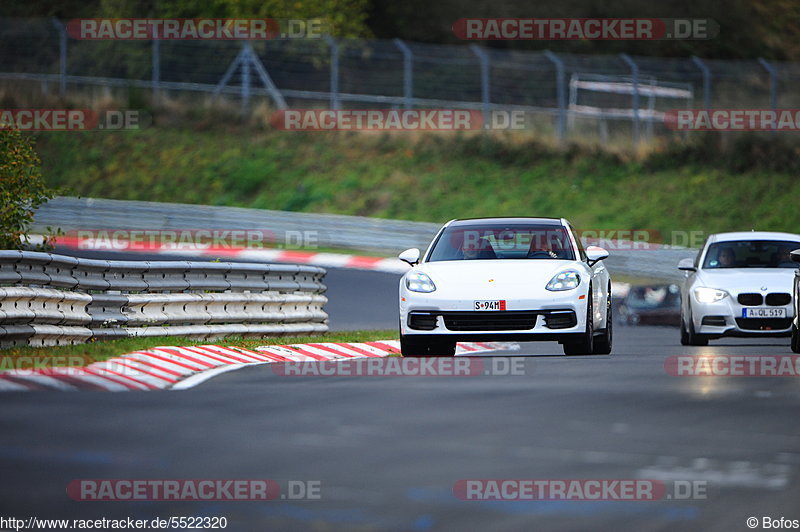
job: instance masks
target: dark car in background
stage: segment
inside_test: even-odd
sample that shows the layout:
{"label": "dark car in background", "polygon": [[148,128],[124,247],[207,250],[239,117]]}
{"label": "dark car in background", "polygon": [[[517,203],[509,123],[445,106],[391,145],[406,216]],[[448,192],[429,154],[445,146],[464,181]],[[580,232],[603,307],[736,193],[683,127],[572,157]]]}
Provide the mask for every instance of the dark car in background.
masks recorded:
{"label": "dark car in background", "polygon": [[680,326],[680,313],[681,303],[679,286],[674,284],[657,284],[655,285],[644,285],[632,286],[621,303],[618,314],[623,324],[632,325],[657,325]]}

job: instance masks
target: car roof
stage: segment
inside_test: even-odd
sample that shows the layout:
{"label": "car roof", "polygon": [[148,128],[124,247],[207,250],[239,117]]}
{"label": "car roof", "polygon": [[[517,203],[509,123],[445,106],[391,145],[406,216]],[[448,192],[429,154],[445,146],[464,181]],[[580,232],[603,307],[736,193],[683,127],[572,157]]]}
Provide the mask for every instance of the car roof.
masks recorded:
{"label": "car roof", "polygon": [[560,218],[532,217],[487,217],[481,218],[458,219],[452,220],[446,225],[451,226],[490,225],[521,224],[535,224],[559,226],[564,225],[564,220]]}
{"label": "car roof", "polygon": [[710,235],[709,240],[709,244],[719,242],[723,242],[755,240],[785,240],[800,241],[800,234],[796,234],[781,232],[751,231],[743,231],[741,232],[730,232],[714,234]]}

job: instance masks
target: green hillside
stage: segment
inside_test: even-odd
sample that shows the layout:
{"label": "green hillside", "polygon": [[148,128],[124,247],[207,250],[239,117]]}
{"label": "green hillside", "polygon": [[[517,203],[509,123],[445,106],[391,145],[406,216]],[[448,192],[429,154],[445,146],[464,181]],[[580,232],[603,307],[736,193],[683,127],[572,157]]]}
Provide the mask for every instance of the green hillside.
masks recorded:
{"label": "green hillside", "polygon": [[137,132],[41,135],[37,142],[46,180],[53,186],[65,187],[65,194],[121,199],[178,202],[314,212],[325,212],[441,222],[455,217],[506,215],[566,216],[579,227],[597,229],[650,229],[668,233],[674,230],[780,229],[794,231],[800,226],[800,211],[791,199],[800,193],[797,149],[777,138],[741,137],[737,140],[712,136],[700,137],[692,144],[667,146],[641,157],[615,155],[598,149],[573,146],[561,149],[536,142],[483,136],[433,135],[413,138],[387,135],[225,131],[153,128]]}

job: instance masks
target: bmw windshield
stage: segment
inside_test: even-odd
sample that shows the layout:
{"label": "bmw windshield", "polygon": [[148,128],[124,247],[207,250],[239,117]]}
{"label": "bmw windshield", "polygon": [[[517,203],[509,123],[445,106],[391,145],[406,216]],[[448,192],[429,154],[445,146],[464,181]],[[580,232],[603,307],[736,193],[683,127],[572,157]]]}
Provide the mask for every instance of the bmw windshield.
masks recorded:
{"label": "bmw windshield", "polygon": [[797,264],[791,260],[790,252],[796,249],[800,249],[800,242],[755,240],[753,241],[734,241],[718,242],[710,245],[704,259],[703,268],[707,269],[730,268],[797,268]]}

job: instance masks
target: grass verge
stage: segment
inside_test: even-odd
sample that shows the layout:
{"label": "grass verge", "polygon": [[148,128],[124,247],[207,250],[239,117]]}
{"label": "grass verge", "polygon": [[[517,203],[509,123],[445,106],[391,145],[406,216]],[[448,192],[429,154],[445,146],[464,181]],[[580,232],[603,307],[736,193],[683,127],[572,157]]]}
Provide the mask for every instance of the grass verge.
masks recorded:
{"label": "grass verge", "polygon": [[19,347],[0,350],[0,371],[12,369],[25,369],[60,366],[70,366],[87,365],[93,362],[97,362],[135,351],[161,346],[187,346],[208,344],[233,345],[250,349],[265,345],[281,345],[326,342],[363,342],[397,338],[397,330],[378,330],[376,331],[357,331],[335,332],[312,336],[290,336],[249,339],[230,337],[223,340],[211,341],[207,340],[199,341],[181,337],[129,338],[75,345],[44,347]]}

